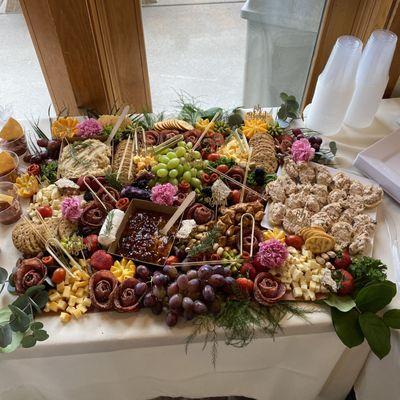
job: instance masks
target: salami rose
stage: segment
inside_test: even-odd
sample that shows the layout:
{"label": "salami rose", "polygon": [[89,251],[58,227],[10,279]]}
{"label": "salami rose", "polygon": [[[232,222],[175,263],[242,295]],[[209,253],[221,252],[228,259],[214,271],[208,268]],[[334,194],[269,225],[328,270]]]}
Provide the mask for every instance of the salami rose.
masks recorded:
{"label": "salami rose", "polygon": [[162,143],[171,138],[179,134],[179,131],[175,130],[163,130],[159,132],[159,143]]}
{"label": "salami rose", "polygon": [[151,130],[145,132],[146,140],[146,145],[149,146],[154,146],[159,144],[159,133],[156,131]]}
{"label": "salami rose", "polygon": [[189,208],[187,212],[186,219],[193,219],[197,222],[196,223],[200,225],[204,224],[208,222],[212,219],[214,215],[213,211],[208,208],[205,206],[199,203],[195,203]]}
{"label": "salami rose", "polygon": [[16,292],[19,294],[23,294],[28,289],[33,286],[41,285],[47,275],[47,268],[39,258],[31,258],[29,259],[23,259],[18,265],[14,276]]}
{"label": "salami rose", "polygon": [[[233,168],[232,166],[226,174],[230,177],[238,182],[243,183],[245,173],[242,167],[238,166],[234,166]],[[229,182],[228,180],[227,185],[232,189],[236,189],[240,188],[240,186],[232,182]]]}
{"label": "salami rose", "polygon": [[93,230],[101,228],[102,225],[107,215],[106,211],[101,205],[94,201],[87,203],[81,215],[80,220],[81,225],[86,226]]}
{"label": "salami rose", "polygon": [[91,301],[93,305],[96,309],[101,311],[105,311],[109,310],[113,308],[114,300],[118,282],[112,273],[108,270],[102,270],[97,272],[92,275],[89,282],[90,296]]}
{"label": "salami rose", "polygon": [[[252,229],[250,228],[244,228],[243,231],[243,251],[250,253],[251,249],[251,233]],[[259,248],[259,244],[263,241],[263,235],[259,228],[255,228],[254,232],[253,247],[253,255],[257,252]],[[237,237],[237,247],[240,252],[240,234],[238,234]]]}
{"label": "salami rose", "polygon": [[201,131],[197,130],[198,129],[194,129],[184,133],[184,139],[186,143],[190,142],[194,144],[196,143],[198,139],[201,135]]}
{"label": "salami rose", "polygon": [[123,197],[119,199],[116,204],[116,208],[122,211],[126,211],[130,203],[130,200],[127,198],[125,197]]}
{"label": "salami rose", "polygon": [[125,280],[117,287],[114,298],[114,309],[119,312],[129,312],[138,311],[140,307],[140,298],[137,297],[134,292],[134,288],[139,281],[135,278],[129,278]]}
{"label": "salami rose", "polygon": [[107,191],[107,192],[102,188],[101,187],[97,194],[100,199],[103,203],[108,203],[112,205],[114,207],[116,202],[113,199],[119,200],[120,196],[119,192],[115,189],[109,186],[104,186]]}
{"label": "salami rose", "polygon": [[262,272],[257,275],[254,282],[254,297],[257,302],[263,305],[267,306],[275,303],[283,297],[286,291],[286,286],[282,283],[278,281],[270,274],[266,272]]}

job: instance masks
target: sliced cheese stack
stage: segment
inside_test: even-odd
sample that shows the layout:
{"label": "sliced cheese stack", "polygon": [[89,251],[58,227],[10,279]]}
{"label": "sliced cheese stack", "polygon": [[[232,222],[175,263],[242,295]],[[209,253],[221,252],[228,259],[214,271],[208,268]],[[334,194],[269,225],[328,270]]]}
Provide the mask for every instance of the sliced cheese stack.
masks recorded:
{"label": "sliced cheese stack", "polygon": [[5,151],[1,151],[3,152],[0,152],[0,176],[3,176],[8,174],[16,168],[16,163],[14,159],[9,152]]}
{"label": "sliced cheese stack", "polygon": [[21,138],[24,134],[22,126],[15,119],[11,118],[9,118],[9,119],[3,127],[0,132],[0,138],[4,140],[9,142]]}

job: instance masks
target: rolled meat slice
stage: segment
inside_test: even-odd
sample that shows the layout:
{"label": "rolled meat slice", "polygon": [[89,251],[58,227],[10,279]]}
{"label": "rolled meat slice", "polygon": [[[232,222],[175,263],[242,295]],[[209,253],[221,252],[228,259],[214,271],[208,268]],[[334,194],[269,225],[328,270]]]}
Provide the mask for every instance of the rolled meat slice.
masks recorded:
{"label": "rolled meat slice", "polygon": [[93,305],[96,309],[100,311],[104,311],[111,310],[113,307],[115,294],[117,289],[118,281],[110,271],[106,270],[102,270],[97,272],[92,275],[89,282],[90,298]]}
{"label": "rolled meat slice", "polygon": [[139,281],[135,278],[128,278],[119,285],[116,290],[114,298],[114,309],[119,312],[131,312],[138,311],[140,307],[140,299],[135,295],[134,288]]}

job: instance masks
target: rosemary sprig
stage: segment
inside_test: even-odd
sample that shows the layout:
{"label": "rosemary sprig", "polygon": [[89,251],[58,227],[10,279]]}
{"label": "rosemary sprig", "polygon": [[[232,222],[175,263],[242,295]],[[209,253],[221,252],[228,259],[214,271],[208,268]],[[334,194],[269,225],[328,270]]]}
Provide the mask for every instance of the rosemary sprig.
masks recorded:
{"label": "rosemary sprig", "polygon": [[114,188],[119,191],[121,191],[123,187],[123,185],[117,178],[117,174],[115,173],[110,173],[105,175],[105,180],[109,186],[113,187]]}
{"label": "rosemary sprig", "polygon": [[221,235],[221,232],[217,229],[219,228],[214,227],[213,229],[209,231],[204,239],[199,244],[192,247],[188,254],[189,257],[194,257],[200,254],[205,253],[212,250],[213,246]]}
{"label": "rosemary sprig", "polygon": [[114,213],[111,213],[111,212],[107,215],[106,220],[106,224],[104,234],[105,236],[109,235],[113,226],[113,224],[112,222]]}
{"label": "rosemary sprig", "polygon": [[203,350],[207,347],[208,341],[212,341],[211,353],[213,365],[215,366],[217,355],[217,328],[222,329],[225,339],[225,344],[240,348],[247,346],[255,337],[258,330],[260,330],[273,338],[278,331],[282,330],[280,323],[286,317],[297,316],[306,320],[306,314],[314,311],[313,310],[304,308],[293,302],[281,302],[269,307],[263,306],[250,299],[242,298],[238,299],[231,299],[224,303],[222,307],[221,312],[217,315],[208,314],[198,317],[193,321],[194,325],[194,330],[188,337],[186,341],[186,351],[187,353],[189,344],[198,336],[204,334],[205,336]]}

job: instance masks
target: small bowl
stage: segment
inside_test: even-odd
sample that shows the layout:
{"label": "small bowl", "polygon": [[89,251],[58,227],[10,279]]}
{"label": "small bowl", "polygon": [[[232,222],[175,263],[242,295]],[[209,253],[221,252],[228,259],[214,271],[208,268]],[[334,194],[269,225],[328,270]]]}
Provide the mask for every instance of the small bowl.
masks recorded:
{"label": "small bowl", "polygon": [[5,150],[4,151],[10,154],[14,160],[16,165],[14,169],[6,174],[1,176],[0,177],[0,182],[10,182],[15,183],[16,179],[18,176],[19,158],[17,154],[11,151]]}
{"label": "small bowl", "polygon": [[20,138],[9,141],[2,139],[0,139],[0,147],[2,150],[9,151],[13,152],[19,156],[23,156],[27,151],[26,133],[24,129],[24,133]]}
{"label": "small bowl", "polygon": [[12,224],[16,222],[21,218],[22,212],[18,194],[17,187],[13,183],[9,182],[0,182],[0,194],[3,194],[14,197],[12,204],[7,206],[5,203],[0,203],[0,223],[4,225],[8,225]]}

